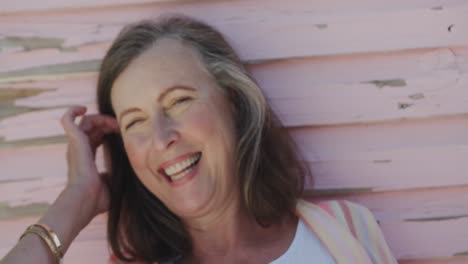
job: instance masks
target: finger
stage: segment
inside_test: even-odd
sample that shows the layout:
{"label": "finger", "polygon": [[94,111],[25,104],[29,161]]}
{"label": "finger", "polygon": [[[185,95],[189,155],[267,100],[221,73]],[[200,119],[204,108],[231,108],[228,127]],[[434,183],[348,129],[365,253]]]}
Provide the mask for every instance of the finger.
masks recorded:
{"label": "finger", "polygon": [[82,106],[74,106],[67,109],[67,110],[64,114],[61,119],[61,123],[64,129],[65,133],[69,136],[76,134],[78,132],[78,128],[76,124],[75,123],[75,118],[78,116],[84,115],[86,112],[86,107]]}
{"label": "finger", "polygon": [[96,149],[102,144],[104,140],[104,135],[112,133],[119,133],[120,131],[116,119],[112,117],[98,114],[88,115],[83,117],[80,123],[79,127],[85,132],[88,137],[89,142],[93,153],[95,153]]}
{"label": "finger", "polygon": [[109,116],[97,114],[93,114],[95,115],[88,115],[84,117],[83,118],[80,123],[79,127],[84,131],[88,132],[92,130],[98,130],[102,131],[107,134],[108,133],[115,133],[120,132],[119,126],[118,123],[115,118]]}

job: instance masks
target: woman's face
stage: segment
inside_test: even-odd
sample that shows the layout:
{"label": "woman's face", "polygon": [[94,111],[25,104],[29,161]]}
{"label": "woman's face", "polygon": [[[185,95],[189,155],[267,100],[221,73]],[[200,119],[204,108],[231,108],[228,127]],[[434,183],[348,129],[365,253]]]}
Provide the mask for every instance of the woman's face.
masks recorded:
{"label": "woman's face", "polygon": [[238,185],[234,172],[233,162],[235,131],[229,105],[222,91],[213,78],[203,67],[199,54],[193,49],[174,39],[162,39],[154,46],[135,59],[120,75],[114,83],[111,96],[112,102],[120,127],[127,155],[136,174],[143,184],[171,210],[177,215],[184,218],[200,217],[237,199]]}

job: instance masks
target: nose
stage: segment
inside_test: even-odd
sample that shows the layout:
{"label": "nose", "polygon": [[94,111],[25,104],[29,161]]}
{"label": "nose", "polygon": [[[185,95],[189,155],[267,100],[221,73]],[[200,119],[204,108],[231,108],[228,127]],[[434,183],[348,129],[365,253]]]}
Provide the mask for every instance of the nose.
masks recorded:
{"label": "nose", "polygon": [[153,128],[152,137],[152,145],[156,150],[161,151],[165,150],[169,148],[177,142],[180,137],[180,135],[175,126],[174,121],[164,116],[155,116],[152,127]]}

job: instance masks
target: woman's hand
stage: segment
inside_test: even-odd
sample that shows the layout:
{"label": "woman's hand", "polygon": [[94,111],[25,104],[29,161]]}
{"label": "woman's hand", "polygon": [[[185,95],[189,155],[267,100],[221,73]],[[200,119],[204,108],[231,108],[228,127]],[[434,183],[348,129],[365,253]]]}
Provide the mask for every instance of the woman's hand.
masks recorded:
{"label": "woman's hand", "polygon": [[[68,141],[67,151],[68,173],[68,179],[66,189],[78,195],[82,195],[86,196],[89,203],[84,212],[89,220],[98,214],[108,210],[109,203],[108,190],[105,177],[109,177],[106,172],[99,175],[95,161],[95,156],[97,148],[103,143],[103,139],[106,134],[115,133],[119,133],[119,127],[115,118],[108,116],[98,114],[90,115],[84,115],[86,112],[86,107],[80,106],[70,107],[62,117],[61,122],[66,134]],[[75,124],[75,118],[79,116],[83,116],[79,125]]]}

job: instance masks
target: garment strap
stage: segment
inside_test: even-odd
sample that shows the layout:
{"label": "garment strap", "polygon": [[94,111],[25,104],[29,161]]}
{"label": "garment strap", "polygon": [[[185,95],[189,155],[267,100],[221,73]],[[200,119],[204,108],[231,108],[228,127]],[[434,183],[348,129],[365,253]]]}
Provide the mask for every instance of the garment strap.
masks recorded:
{"label": "garment strap", "polygon": [[365,250],[355,238],[340,222],[321,207],[310,202],[299,200],[297,204],[297,214],[322,243],[334,259],[337,264],[368,264],[372,263]]}

